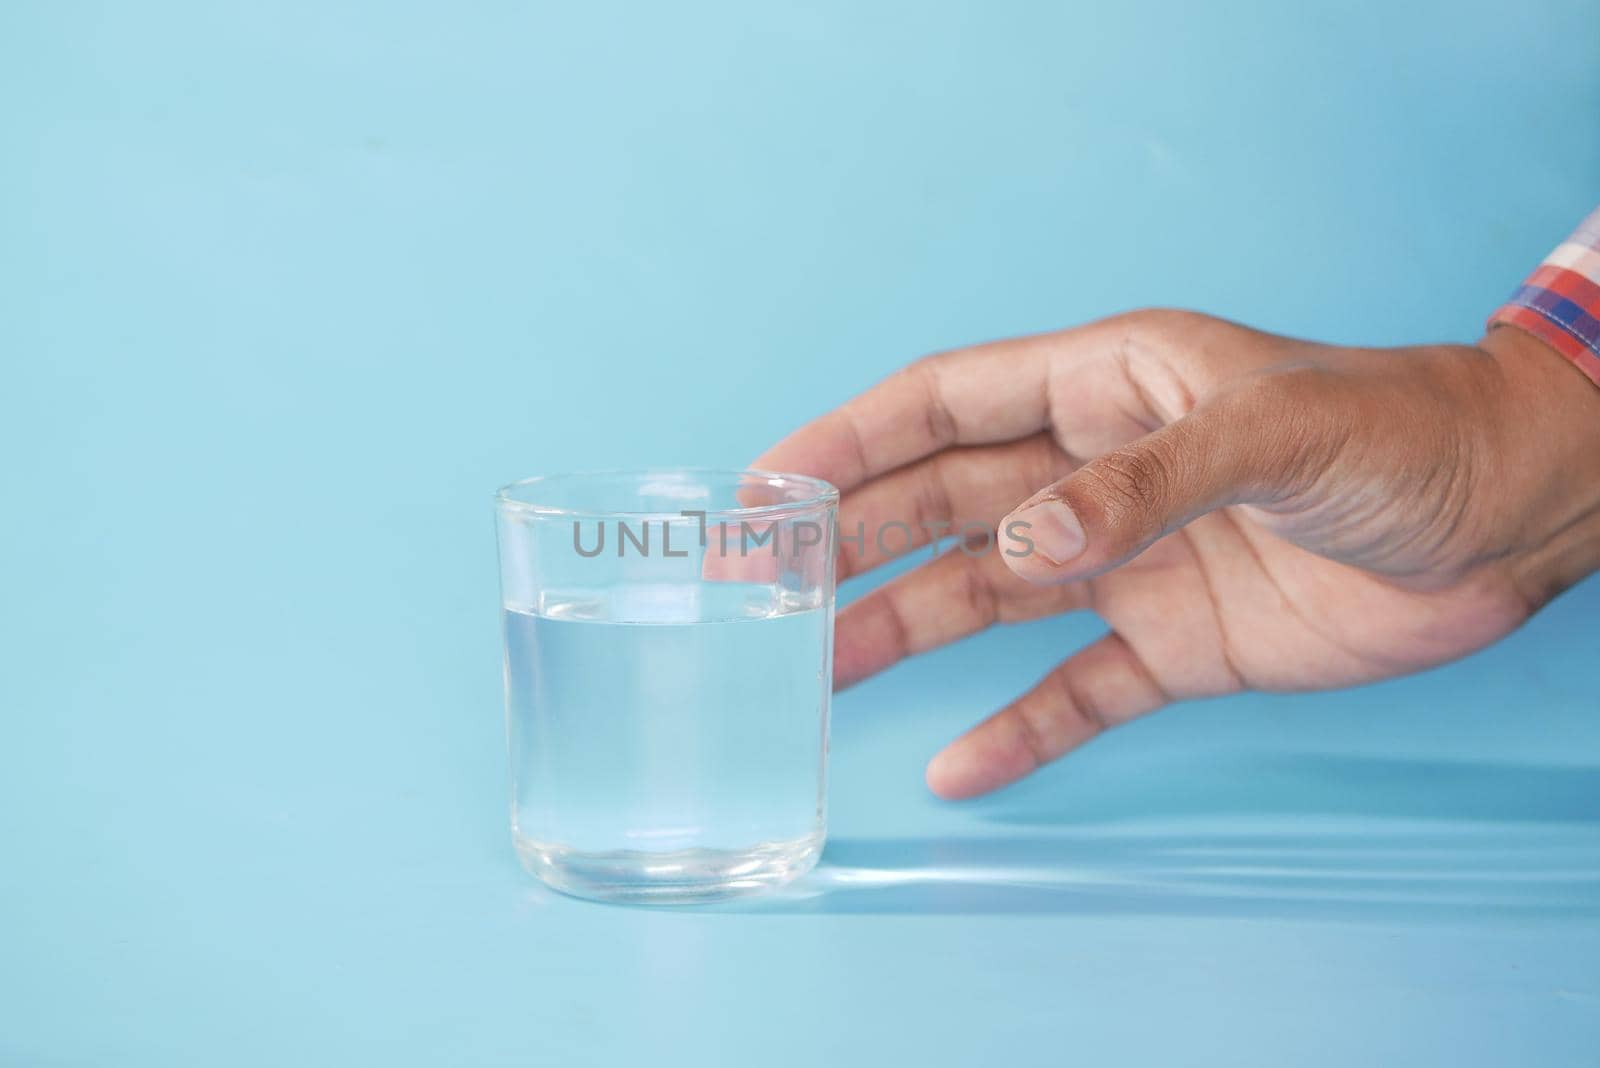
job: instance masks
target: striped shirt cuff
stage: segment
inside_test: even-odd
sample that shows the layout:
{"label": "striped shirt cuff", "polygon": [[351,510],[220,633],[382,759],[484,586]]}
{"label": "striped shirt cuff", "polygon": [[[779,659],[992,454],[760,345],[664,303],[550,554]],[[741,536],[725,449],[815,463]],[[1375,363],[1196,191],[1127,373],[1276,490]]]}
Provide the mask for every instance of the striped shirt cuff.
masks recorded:
{"label": "striped shirt cuff", "polygon": [[1529,332],[1557,350],[1600,386],[1600,208],[1586,218],[1573,235],[1557,247],[1500,308],[1489,318],[1489,325],[1508,324]]}

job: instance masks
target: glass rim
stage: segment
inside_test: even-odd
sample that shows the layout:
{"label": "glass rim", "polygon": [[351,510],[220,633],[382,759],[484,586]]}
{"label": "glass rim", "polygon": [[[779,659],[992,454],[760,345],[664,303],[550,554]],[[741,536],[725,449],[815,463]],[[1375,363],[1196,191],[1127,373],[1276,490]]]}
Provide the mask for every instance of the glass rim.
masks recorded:
{"label": "glass rim", "polygon": [[702,510],[707,519],[762,518],[807,512],[837,505],[841,492],[824,479],[792,473],[749,468],[727,468],[696,466],[665,466],[560,472],[523,478],[500,486],[493,494],[497,509],[506,512],[553,518],[681,520],[687,518],[682,511],[651,511],[616,509],[562,507],[519,499],[513,494],[526,487],[618,478],[660,478],[672,476],[715,477],[734,480],[751,479],[771,485],[786,483],[808,490],[808,495],[796,500],[757,506],[688,510],[697,516]]}

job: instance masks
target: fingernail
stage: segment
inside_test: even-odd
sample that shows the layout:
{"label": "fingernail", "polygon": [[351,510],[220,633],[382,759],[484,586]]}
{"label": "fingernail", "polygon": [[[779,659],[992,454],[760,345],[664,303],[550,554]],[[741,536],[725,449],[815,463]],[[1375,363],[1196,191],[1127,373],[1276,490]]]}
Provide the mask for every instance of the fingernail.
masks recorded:
{"label": "fingernail", "polygon": [[1022,510],[1007,525],[1008,531],[1012,524],[1028,524],[1027,528],[1018,532],[1034,542],[1034,551],[1052,564],[1060,565],[1070,561],[1082,553],[1087,543],[1082,526],[1073,512],[1066,504],[1058,500],[1046,500]]}

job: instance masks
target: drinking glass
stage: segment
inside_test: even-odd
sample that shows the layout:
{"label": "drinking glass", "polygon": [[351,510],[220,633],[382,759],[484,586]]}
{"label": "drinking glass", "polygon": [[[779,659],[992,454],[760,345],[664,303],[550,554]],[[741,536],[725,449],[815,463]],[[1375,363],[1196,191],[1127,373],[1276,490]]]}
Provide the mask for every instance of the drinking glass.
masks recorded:
{"label": "drinking glass", "polygon": [[640,902],[704,901],[763,890],[795,878],[815,864],[823,843],[833,627],[837,490],[819,479],[753,471],[675,469],[548,476],[513,483],[497,493],[513,842],[524,867],[552,887],[581,897]]}

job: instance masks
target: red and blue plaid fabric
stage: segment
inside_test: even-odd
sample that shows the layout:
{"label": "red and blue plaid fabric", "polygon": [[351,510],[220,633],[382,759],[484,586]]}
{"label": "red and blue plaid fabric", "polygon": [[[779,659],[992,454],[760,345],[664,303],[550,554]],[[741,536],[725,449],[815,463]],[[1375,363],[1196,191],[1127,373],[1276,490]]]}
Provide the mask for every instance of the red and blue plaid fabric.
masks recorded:
{"label": "red and blue plaid fabric", "polygon": [[1555,249],[1489,321],[1491,326],[1498,323],[1514,325],[1540,338],[1578,366],[1590,379],[1600,386],[1600,208],[1586,218],[1573,235]]}

